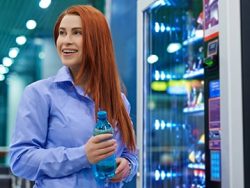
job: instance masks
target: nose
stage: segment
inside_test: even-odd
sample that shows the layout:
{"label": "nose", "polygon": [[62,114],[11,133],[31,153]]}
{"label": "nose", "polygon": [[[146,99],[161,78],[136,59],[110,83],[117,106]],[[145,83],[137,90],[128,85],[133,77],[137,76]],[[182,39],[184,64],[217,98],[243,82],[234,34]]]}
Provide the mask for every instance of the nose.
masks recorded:
{"label": "nose", "polygon": [[67,34],[64,38],[63,42],[67,44],[71,44],[72,43],[72,39],[70,34]]}

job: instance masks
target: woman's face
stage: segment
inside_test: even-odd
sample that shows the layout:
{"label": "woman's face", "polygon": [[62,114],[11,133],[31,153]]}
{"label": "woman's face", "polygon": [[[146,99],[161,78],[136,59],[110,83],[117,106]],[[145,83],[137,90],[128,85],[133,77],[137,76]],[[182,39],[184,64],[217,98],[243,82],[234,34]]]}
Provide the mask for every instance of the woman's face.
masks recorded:
{"label": "woman's face", "polygon": [[59,26],[59,34],[56,42],[57,50],[63,64],[69,67],[74,75],[76,75],[79,68],[82,63],[83,45],[83,32],[81,20],[80,16],[76,15],[65,15],[62,20]]}

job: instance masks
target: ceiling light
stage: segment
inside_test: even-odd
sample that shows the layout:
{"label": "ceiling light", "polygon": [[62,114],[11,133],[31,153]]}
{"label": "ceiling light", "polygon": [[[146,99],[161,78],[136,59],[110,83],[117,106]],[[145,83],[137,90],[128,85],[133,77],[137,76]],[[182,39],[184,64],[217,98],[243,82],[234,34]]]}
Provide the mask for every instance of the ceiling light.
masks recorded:
{"label": "ceiling light", "polygon": [[2,61],[3,65],[6,67],[10,67],[13,63],[13,59],[12,59],[8,57],[4,57]]}
{"label": "ceiling light", "polygon": [[35,45],[42,45],[43,43],[43,39],[39,38],[35,38],[33,42],[34,42]]}
{"label": "ceiling light", "polygon": [[45,53],[44,52],[40,52],[38,56],[40,59],[44,59],[45,57]]}
{"label": "ceiling light", "polygon": [[39,5],[40,7],[44,9],[48,8],[51,3],[51,0],[40,0]]}
{"label": "ceiling light", "polygon": [[3,81],[5,78],[5,76],[1,74],[0,75],[0,81]]}
{"label": "ceiling light", "polygon": [[27,40],[25,36],[21,35],[23,36],[18,36],[16,39],[16,43],[19,45],[24,45],[25,44]]}
{"label": "ceiling light", "polygon": [[9,56],[10,58],[14,58],[18,55],[19,51],[19,48],[15,47],[16,48],[10,48],[9,52]]}
{"label": "ceiling light", "polygon": [[9,69],[1,64],[0,65],[0,74],[3,74],[1,75],[8,73],[9,71]]}
{"label": "ceiling light", "polygon": [[32,30],[33,28],[34,30],[37,24],[35,20],[28,20],[26,23],[26,25],[27,29]]}

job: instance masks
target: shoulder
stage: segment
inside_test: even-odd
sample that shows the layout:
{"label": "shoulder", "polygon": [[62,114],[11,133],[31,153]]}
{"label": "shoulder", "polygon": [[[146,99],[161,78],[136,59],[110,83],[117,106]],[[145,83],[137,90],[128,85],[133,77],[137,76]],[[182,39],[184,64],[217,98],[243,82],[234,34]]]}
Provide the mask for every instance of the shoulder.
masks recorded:
{"label": "shoulder", "polygon": [[129,103],[129,102],[126,96],[122,91],[121,94],[121,95],[124,102]]}
{"label": "shoulder", "polygon": [[127,111],[130,112],[131,108],[131,106],[125,94],[123,93],[121,93],[122,98]]}
{"label": "shoulder", "polygon": [[49,77],[49,78],[36,81],[28,85],[27,85],[25,89],[28,90],[39,90],[48,89],[54,84],[53,79],[54,81],[54,77]]}
{"label": "shoulder", "polygon": [[54,84],[53,79],[54,81],[54,77],[49,77],[49,78],[36,81],[26,86],[23,93],[24,96],[28,96],[37,99],[36,97],[44,97],[51,92],[52,91],[50,91]]}

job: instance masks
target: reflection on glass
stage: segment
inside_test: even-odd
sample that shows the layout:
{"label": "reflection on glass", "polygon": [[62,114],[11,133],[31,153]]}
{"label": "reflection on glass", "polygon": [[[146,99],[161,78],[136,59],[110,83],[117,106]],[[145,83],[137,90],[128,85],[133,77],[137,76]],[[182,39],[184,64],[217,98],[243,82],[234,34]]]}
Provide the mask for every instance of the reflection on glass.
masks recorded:
{"label": "reflection on glass", "polygon": [[204,75],[203,62],[204,56],[202,14],[202,0],[189,1],[185,0],[174,1],[158,1],[144,12],[144,29],[145,33],[144,50],[144,83],[145,87],[144,98],[144,137],[143,188],[152,188],[175,187],[184,188],[205,187],[205,148],[204,144],[205,140],[204,129]]}

